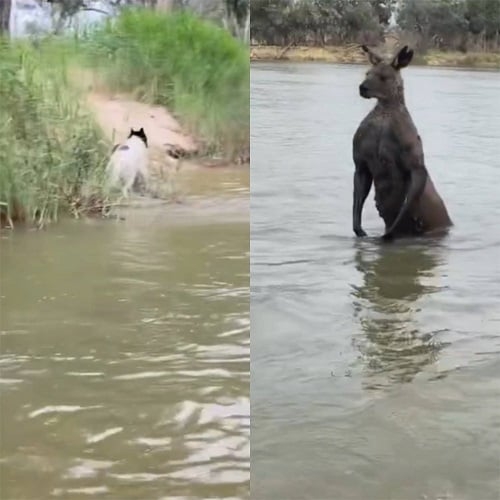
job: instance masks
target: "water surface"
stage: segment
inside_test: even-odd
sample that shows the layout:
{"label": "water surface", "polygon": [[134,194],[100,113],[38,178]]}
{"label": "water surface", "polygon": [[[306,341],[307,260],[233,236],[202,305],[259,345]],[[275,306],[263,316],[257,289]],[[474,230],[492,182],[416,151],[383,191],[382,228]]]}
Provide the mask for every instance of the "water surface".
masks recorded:
{"label": "water surface", "polygon": [[125,221],[63,221],[45,231],[6,233],[0,241],[1,261],[0,385],[1,407],[0,462],[0,499],[5,500],[67,498],[139,499],[194,498],[249,498],[249,314],[248,191],[232,185],[233,196],[192,198],[180,206],[147,205],[123,213]]}
{"label": "water surface", "polygon": [[362,221],[371,238],[358,242],[352,234],[352,137],[359,122],[375,103],[360,98],[357,89],[366,67],[317,64],[257,64],[251,70],[251,304],[252,498],[260,499],[420,500],[425,499],[496,500],[500,499],[500,246],[498,177],[500,173],[500,73],[411,67],[404,71],[407,103],[422,137],[427,165],[456,225],[449,238],[439,241],[402,242],[381,246],[375,237],[382,235],[384,227],[375,210],[372,191],[366,203]]}

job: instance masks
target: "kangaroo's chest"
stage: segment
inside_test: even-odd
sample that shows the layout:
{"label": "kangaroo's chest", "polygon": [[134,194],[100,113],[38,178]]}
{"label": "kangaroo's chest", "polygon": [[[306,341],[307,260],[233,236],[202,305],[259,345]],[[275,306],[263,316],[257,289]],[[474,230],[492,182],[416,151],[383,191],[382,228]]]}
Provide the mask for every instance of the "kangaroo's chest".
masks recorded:
{"label": "kangaroo's chest", "polygon": [[375,185],[380,184],[387,184],[398,183],[404,180],[405,176],[405,172],[400,168],[399,151],[399,145],[388,124],[383,122],[377,126],[371,125],[363,126],[363,123],[358,130],[354,145],[354,155],[358,157],[369,170],[373,178]]}
{"label": "kangaroo's chest", "polygon": [[409,174],[400,166],[400,147],[396,135],[392,133],[390,123],[382,120],[372,121],[368,116],[366,121],[362,122],[354,137],[353,150],[355,161],[363,164],[371,173],[375,190],[375,202],[378,212],[389,224],[396,216],[404,198]]}

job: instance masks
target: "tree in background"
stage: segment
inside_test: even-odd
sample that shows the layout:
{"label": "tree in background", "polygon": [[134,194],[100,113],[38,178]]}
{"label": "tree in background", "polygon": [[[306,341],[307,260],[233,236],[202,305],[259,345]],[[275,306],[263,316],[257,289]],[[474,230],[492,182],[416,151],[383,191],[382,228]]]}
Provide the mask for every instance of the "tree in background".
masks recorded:
{"label": "tree in background", "polygon": [[225,6],[225,16],[223,20],[224,27],[230,31],[233,35],[247,43],[250,41],[250,4],[249,0],[225,0],[224,4]]}
{"label": "tree in background", "polygon": [[[110,9],[106,11],[93,7],[90,0],[45,0],[53,6],[52,14],[55,33],[60,33],[72,17],[80,11],[93,11],[108,15],[118,8],[131,5],[136,5],[164,11],[183,9],[188,9],[223,26],[236,37],[249,43],[250,37],[250,9],[249,0],[105,0]],[[7,31],[11,0],[0,0],[0,6],[1,26],[3,31]]]}
{"label": "tree in background", "polygon": [[318,46],[354,43],[376,43],[389,31],[395,31],[397,36],[409,38],[422,51],[431,48],[466,51],[472,48],[484,50],[500,50],[500,0],[251,0],[251,39],[257,43],[272,45],[314,45]]}
{"label": "tree in background", "polygon": [[477,41],[481,45],[483,50],[488,48],[498,50],[500,43],[500,0],[465,0],[465,17],[468,27],[468,31]]}
{"label": "tree in background", "polygon": [[9,32],[9,26],[11,7],[11,0],[1,0],[0,5],[0,34],[4,34]]}
{"label": "tree in background", "polygon": [[247,43],[250,41],[250,9],[249,0],[178,0],[179,5],[174,8],[189,9],[204,18],[209,19],[227,29],[234,36]]}
{"label": "tree in background", "polygon": [[291,44],[322,45],[353,42],[362,34],[378,38],[383,30],[383,26],[389,22],[390,12],[385,4],[372,0],[252,0],[251,7],[251,32],[252,39],[259,41],[265,40],[268,44]]}

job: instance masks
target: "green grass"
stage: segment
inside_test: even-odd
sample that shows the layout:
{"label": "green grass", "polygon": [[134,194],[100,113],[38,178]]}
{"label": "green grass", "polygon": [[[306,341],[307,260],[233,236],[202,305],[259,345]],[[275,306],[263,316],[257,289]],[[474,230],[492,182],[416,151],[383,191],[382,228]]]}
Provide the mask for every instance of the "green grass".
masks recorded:
{"label": "green grass", "polygon": [[143,9],[125,10],[118,18],[110,22],[104,27],[94,31],[77,45],[87,53],[86,61],[104,80],[111,90],[131,92],[144,101],[165,105],[176,114],[184,127],[202,140],[209,152],[216,150],[230,157],[249,149],[249,49],[224,30],[187,12],[165,14]]}
{"label": "green grass", "polygon": [[68,83],[64,59],[52,53],[41,53],[29,44],[10,44],[0,39],[0,213],[3,224],[12,222],[23,221],[42,226],[57,219],[61,213],[79,213],[101,206],[105,198],[103,176],[109,146],[102,138],[101,132],[89,114],[79,104],[79,97]]}
{"label": "green grass", "polygon": [[79,38],[47,38],[36,43],[0,41],[0,225],[21,220],[41,226],[58,219],[61,214],[88,212],[103,209],[110,199],[104,185],[104,170],[111,146],[87,109],[82,94],[85,90],[74,78],[75,70],[85,66],[110,90],[130,92],[142,100],[164,105],[174,112],[185,127],[201,140],[206,153],[221,152],[230,160],[249,151],[249,51],[224,30],[184,12],[169,15],[147,10],[128,10],[112,22]]}

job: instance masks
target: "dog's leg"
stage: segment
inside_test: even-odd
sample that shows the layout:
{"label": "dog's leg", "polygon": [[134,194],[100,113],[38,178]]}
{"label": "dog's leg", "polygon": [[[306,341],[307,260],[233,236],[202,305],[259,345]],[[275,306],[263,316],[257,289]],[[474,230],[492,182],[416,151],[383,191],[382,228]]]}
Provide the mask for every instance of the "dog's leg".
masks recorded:
{"label": "dog's leg", "polygon": [[142,176],[142,195],[145,196],[149,192],[150,186],[150,182],[149,177],[147,172],[144,172]]}
{"label": "dog's leg", "polygon": [[124,199],[128,199],[129,197],[130,190],[133,183],[133,177],[131,183],[130,180],[127,180],[123,179],[122,195]]}
{"label": "dog's leg", "polygon": [[149,190],[150,186],[149,172],[147,168],[140,168],[136,176],[136,181],[137,183],[140,187],[140,192],[142,196],[146,196]]}
{"label": "dog's leg", "polygon": [[124,194],[126,191],[126,197],[128,198],[131,191],[133,191],[134,185],[136,181],[136,176],[129,173],[129,174],[124,180],[124,185],[123,190]]}

